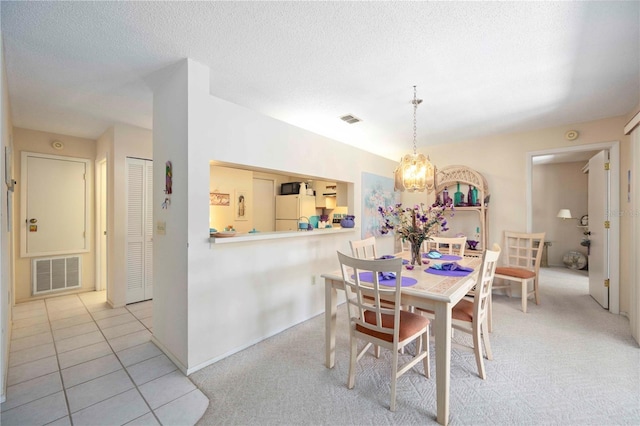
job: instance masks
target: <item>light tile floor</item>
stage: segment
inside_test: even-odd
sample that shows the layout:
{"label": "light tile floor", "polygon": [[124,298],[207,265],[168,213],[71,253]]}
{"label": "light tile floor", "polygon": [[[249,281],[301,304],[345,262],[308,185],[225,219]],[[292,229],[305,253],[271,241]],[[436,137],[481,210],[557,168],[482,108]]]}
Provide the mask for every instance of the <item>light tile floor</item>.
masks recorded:
{"label": "light tile floor", "polygon": [[204,413],[209,403],[207,397],[150,341],[153,329],[152,300],[113,309],[106,303],[105,292],[90,292],[76,295],[63,296],[19,304],[13,310],[13,324],[9,358],[6,401],[1,405],[0,422],[3,426],[18,425],[194,425]]}

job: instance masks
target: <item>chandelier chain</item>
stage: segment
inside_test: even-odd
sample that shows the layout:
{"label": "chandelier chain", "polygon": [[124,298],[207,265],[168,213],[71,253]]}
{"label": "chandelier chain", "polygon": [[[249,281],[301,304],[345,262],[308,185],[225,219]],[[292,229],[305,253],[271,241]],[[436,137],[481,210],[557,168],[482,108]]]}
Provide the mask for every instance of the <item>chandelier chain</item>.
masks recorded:
{"label": "chandelier chain", "polygon": [[414,157],[417,153],[417,147],[416,143],[417,135],[417,108],[418,104],[416,87],[414,84],[414,97],[413,101],[414,107],[413,131],[413,149]]}

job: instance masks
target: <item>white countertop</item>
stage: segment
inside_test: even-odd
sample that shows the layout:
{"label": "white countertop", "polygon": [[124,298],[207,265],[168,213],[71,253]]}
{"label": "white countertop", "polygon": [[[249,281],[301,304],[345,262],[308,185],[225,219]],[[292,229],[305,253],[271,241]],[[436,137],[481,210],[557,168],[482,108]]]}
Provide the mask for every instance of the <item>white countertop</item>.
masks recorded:
{"label": "white countertop", "polygon": [[239,233],[232,237],[210,237],[208,241],[212,244],[224,244],[253,241],[274,239],[291,238],[298,238],[325,235],[331,234],[344,233],[359,231],[359,228],[349,228],[333,227],[335,228],[315,229],[311,231],[306,230],[296,231],[261,232],[251,233]]}

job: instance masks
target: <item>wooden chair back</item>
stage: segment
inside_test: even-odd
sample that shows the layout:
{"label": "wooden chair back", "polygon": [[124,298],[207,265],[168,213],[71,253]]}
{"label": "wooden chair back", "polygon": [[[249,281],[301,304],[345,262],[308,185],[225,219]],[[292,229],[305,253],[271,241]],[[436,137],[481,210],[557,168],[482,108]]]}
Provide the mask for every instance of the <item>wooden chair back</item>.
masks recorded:
{"label": "wooden chair back", "polygon": [[432,237],[423,243],[423,249],[425,253],[431,250],[436,250],[443,254],[457,255],[463,257],[464,255],[467,237]]}
{"label": "wooden chair back", "polygon": [[376,241],[375,237],[371,237],[361,240],[354,240],[350,241],[350,245],[353,257],[363,259],[377,259],[376,245]]}
{"label": "wooden chair back", "polygon": [[504,245],[503,266],[511,268],[520,268],[532,271],[538,276],[544,243],[545,233],[523,233],[508,231],[504,231]]}
{"label": "wooden chair back", "polygon": [[473,317],[475,322],[482,323],[487,316],[490,302],[491,292],[498,260],[502,251],[498,244],[494,244],[491,250],[485,250],[481,267],[475,287]]}
{"label": "wooden chair back", "polygon": [[[376,333],[392,335],[394,343],[398,341],[398,333],[400,321],[400,302],[402,259],[398,258],[377,260],[362,259],[348,256],[338,251],[338,256],[341,267],[347,298],[347,308],[352,327],[369,330],[369,334]],[[395,286],[380,285],[380,279],[381,273],[395,273]],[[394,315],[393,329],[382,325],[382,315]],[[367,315],[375,315],[376,320],[374,324],[365,321],[365,311],[371,312]],[[372,282],[362,280],[362,274],[366,274]],[[393,306],[389,306],[386,302],[391,301],[395,302]]]}

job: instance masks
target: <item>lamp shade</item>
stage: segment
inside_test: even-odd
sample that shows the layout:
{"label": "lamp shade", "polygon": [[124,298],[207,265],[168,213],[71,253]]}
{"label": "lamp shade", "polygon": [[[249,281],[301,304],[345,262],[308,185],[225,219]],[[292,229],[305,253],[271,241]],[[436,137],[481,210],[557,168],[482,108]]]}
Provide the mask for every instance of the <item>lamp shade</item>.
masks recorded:
{"label": "lamp shade", "polygon": [[558,218],[567,219],[571,219],[573,218],[569,209],[562,209],[558,212],[557,216]]}

